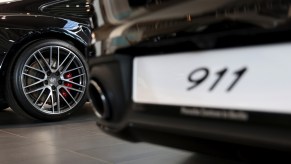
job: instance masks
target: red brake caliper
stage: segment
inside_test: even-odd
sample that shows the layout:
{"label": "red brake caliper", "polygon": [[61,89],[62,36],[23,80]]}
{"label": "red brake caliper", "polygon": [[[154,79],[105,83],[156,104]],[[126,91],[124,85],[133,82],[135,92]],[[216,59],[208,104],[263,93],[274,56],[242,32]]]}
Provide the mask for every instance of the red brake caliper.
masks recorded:
{"label": "red brake caliper", "polygon": [[[63,97],[66,98],[69,96],[67,92],[63,89],[60,91]],[[69,79],[73,77],[72,73],[68,73],[66,74],[65,74],[64,78],[67,79]],[[66,82],[63,84],[67,87],[72,88],[73,86],[73,84]],[[67,90],[70,92],[70,89]],[[70,81],[72,81],[71,79]]]}

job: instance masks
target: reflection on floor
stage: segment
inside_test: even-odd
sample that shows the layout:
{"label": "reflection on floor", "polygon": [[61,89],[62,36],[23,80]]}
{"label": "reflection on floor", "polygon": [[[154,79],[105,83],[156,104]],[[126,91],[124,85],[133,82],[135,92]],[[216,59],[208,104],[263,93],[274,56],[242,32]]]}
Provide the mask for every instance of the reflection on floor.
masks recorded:
{"label": "reflection on floor", "polygon": [[55,123],[44,123],[25,119],[17,115],[9,109],[0,112],[0,164],[63,164],[67,163],[72,164],[106,164],[110,163],[129,164],[207,164],[218,163],[225,164],[234,162],[221,159],[213,158],[206,156],[198,155],[193,153],[144,143],[134,144],[117,139],[107,135],[100,131],[95,125],[95,117],[87,104],[85,107],[75,114],[68,120]]}

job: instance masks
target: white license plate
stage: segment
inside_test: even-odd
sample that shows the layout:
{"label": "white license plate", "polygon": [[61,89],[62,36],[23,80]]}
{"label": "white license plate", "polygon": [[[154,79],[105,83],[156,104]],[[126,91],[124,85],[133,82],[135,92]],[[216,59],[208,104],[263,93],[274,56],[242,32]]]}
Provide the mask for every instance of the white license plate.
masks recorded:
{"label": "white license plate", "polygon": [[228,49],[206,51],[183,53],[164,55],[137,57],[134,60],[133,77],[133,102],[140,103],[167,105],[200,107],[243,110],[250,111],[284,113],[291,113],[291,43],[286,44],[281,44]]}

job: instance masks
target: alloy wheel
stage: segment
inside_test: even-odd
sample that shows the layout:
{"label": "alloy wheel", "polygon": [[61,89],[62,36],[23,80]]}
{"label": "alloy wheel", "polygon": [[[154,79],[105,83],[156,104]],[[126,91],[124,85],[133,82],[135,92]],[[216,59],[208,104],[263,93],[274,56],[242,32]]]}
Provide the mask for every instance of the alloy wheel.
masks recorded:
{"label": "alloy wheel", "polygon": [[21,77],[22,88],[26,98],[36,109],[47,114],[59,114],[64,113],[72,109],[80,102],[83,97],[85,93],[87,80],[87,76],[84,64],[83,64],[77,54],[66,48],[61,46],[47,46],[37,50],[29,56],[22,70]]}

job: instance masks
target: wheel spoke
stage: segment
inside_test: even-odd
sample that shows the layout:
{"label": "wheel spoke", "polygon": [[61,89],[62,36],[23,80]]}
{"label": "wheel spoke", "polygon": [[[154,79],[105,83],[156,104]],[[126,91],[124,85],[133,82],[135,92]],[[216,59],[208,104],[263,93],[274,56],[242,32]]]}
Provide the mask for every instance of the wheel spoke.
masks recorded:
{"label": "wheel spoke", "polygon": [[65,86],[62,85],[61,87],[72,90],[77,92],[84,93],[84,91],[79,89],[69,87]]}
{"label": "wheel spoke", "polygon": [[41,80],[39,81],[24,87],[24,89],[34,86],[41,83],[45,81],[46,80]]}
{"label": "wheel spoke", "polygon": [[24,66],[26,67],[39,72],[45,74],[47,74],[45,72],[39,69],[26,65]]}
{"label": "wheel spoke", "polygon": [[57,70],[61,69],[59,68],[62,67],[62,66],[66,61],[69,57],[71,53],[70,51],[69,53],[64,60],[59,66],[57,69]]}
{"label": "wheel spoke", "polygon": [[81,87],[85,87],[85,86],[74,82],[66,79],[62,80],[65,82],[67,82]]}
{"label": "wheel spoke", "polygon": [[44,80],[42,79],[37,77],[26,73],[23,73],[23,75],[30,77],[34,79],[40,80]]}
{"label": "wheel spoke", "polygon": [[85,68],[82,66],[75,68],[62,72],[65,73],[70,72],[80,69]]}
{"label": "wheel spoke", "polygon": [[53,90],[51,90],[51,104],[53,112],[52,110],[52,112],[55,113],[54,100]]}
{"label": "wheel spoke", "polygon": [[41,87],[37,89],[27,92],[24,94],[28,95],[32,93],[34,93],[43,89],[48,88],[45,86],[43,87]]}
{"label": "wheel spoke", "polygon": [[41,57],[46,65],[49,69],[51,71],[52,71],[50,65],[48,64],[46,59],[45,59],[39,49],[38,52]]}
{"label": "wheel spoke", "polygon": [[71,64],[75,58],[75,57],[74,55],[66,65],[65,68],[63,68],[62,72],[67,70],[68,68]]}
{"label": "wheel spoke", "polygon": [[85,76],[85,73],[78,75],[67,79],[65,80],[70,80],[83,76]]}
{"label": "wheel spoke", "polygon": [[69,103],[67,101],[63,96],[62,94],[59,94],[61,97],[66,103],[69,107],[71,110],[71,107]]}
{"label": "wheel spoke", "polygon": [[56,92],[57,96],[56,94],[57,102],[57,110],[60,114],[61,111],[60,104],[60,95],[59,97],[60,93],[58,88],[57,90],[57,94]]}
{"label": "wheel spoke", "polygon": [[73,96],[71,95],[70,91],[66,88],[64,88],[67,93],[68,93],[75,103],[77,103],[77,102]]}
{"label": "wheel spoke", "polygon": [[41,108],[42,110],[44,106],[47,102],[51,96],[51,91],[50,94],[49,93],[44,103],[42,104]]}
{"label": "wheel spoke", "polygon": [[43,88],[40,94],[34,104],[36,105],[39,99],[40,99],[43,94],[45,90],[45,88]]}
{"label": "wheel spoke", "polygon": [[42,69],[45,73],[45,70],[43,66],[39,60],[34,53],[34,57],[37,61],[39,65]]}

